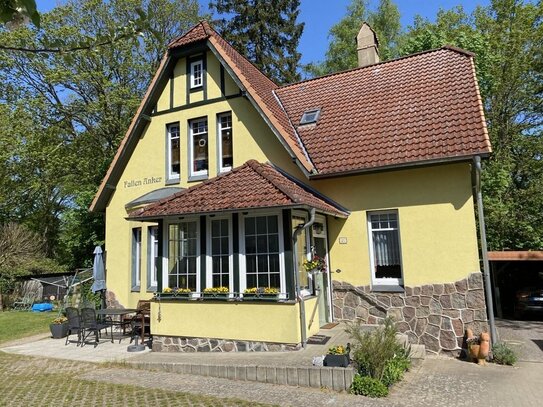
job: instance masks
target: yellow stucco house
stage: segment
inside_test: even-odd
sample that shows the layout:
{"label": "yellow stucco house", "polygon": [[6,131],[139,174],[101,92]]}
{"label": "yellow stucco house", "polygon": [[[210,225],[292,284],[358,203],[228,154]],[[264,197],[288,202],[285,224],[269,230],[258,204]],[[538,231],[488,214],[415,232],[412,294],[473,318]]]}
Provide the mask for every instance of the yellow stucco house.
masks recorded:
{"label": "yellow stucco house", "polygon": [[105,213],[108,303],[133,308],[139,300],[153,298],[151,309],[153,349],[165,351],[224,351],[297,349],[323,326],[333,321],[360,318],[371,325],[391,315],[412,343],[424,344],[431,352],[458,351],[466,325],[485,326],[487,318],[479,258],[473,195],[474,161],[491,154],[475,72],[472,53],[449,47],[379,63],[375,34],[364,24],[358,38],[359,68],[284,86],[275,85],[204,22],[200,23],[182,36],[172,41],[95,197],[90,210]]}

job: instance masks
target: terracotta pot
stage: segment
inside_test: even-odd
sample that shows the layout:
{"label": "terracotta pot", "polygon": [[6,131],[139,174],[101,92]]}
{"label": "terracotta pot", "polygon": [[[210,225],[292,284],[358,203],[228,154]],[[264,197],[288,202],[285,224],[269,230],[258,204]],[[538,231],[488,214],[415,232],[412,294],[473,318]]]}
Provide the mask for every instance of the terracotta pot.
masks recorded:
{"label": "terracotta pot", "polygon": [[490,347],[490,337],[489,333],[485,332],[483,332],[480,336],[480,343],[479,348],[478,363],[481,364],[485,364],[487,358],[488,358]]}
{"label": "terracotta pot", "polygon": [[479,357],[480,345],[475,343],[473,344],[468,345],[469,356],[471,361],[477,361]]}

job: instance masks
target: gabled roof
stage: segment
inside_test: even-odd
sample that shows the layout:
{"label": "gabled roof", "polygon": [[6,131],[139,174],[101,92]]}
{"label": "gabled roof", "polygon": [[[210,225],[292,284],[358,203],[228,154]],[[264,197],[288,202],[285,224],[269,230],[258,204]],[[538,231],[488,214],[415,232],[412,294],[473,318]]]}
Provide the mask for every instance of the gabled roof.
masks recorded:
{"label": "gabled roof", "polygon": [[[308,153],[318,172],[318,176],[427,162],[460,159],[477,155],[488,155],[491,150],[483,114],[474,68],[473,55],[464,51],[447,47],[302,82],[280,88],[276,92],[293,123]],[[321,108],[320,116],[316,125],[298,125],[303,113],[310,108]]]}
{"label": "gabled roof", "polygon": [[[184,47],[204,42],[215,54],[298,165],[310,179],[391,168],[471,159],[475,155],[487,156],[491,151],[483,110],[475,73],[473,54],[453,47],[447,47],[280,87],[270,80],[228,43],[204,21],[198,24],[182,36],[172,41],[144,98],[91,205],[91,210],[103,210],[145,125],[160,87],[167,79],[166,73],[173,68],[175,53]],[[298,126],[303,111],[320,108],[320,115],[316,124]]]}
{"label": "gabled roof", "polygon": [[253,100],[257,108],[272,127],[286,146],[307,172],[312,172],[314,168],[303,148],[286,113],[275,96],[273,91],[279,87],[237,51],[214,30],[206,21],[202,21],[182,36],[172,41],[169,45],[170,50],[204,40],[208,40],[219,58],[225,62],[225,67],[231,69],[234,77],[238,79],[242,86]]}
{"label": "gabled roof", "polygon": [[320,212],[339,217],[347,217],[349,212],[295,179],[287,175],[270,164],[261,164],[254,160],[250,160],[241,166],[234,169],[230,172],[203,182],[130,214],[130,219],[140,220],[149,219],[155,219],[167,216],[245,210],[261,208],[284,208],[293,207],[314,208]]}

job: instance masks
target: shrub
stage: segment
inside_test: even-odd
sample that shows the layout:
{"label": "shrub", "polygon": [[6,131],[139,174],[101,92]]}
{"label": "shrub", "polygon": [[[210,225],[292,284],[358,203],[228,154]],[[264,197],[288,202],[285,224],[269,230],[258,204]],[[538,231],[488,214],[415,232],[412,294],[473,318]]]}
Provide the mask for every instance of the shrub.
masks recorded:
{"label": "shrub", "polygon": [[514,365],[517,360],[517,356],[513,350],[504,342],[499,342],[492,347],[493,361],[498,364],[505,365]]}
{"label": "shrub", "polygon": [[360,374],[370,376],[376,379],[382,380],[385,369],[390,360],[404,351],[403,345],[399,344],[396,338],[397,331],[392,319],[386,318],[383,325],[372,331],[364,331],[359,322],[348,324],[347,331],[353,339],[352,347],[353,351],[353,359],[357,365]]}
{"label": "shrub", "polygon": [[363,376],[356,374],[353,379],[353,381],[350,390],[351,394],[361,395],[374,398],[382,397],[386,397],[388,394],[388,390],[387,386],[377,379],[367,376]]}
{"label": "shrub", "polygon": [[404,348],[391,359],[387,363],[384,369],[382,378],[382,382],[388,387],[402,380],[404,372],[410,368],[411,362],[409,354],[410,352],[409,350]]}

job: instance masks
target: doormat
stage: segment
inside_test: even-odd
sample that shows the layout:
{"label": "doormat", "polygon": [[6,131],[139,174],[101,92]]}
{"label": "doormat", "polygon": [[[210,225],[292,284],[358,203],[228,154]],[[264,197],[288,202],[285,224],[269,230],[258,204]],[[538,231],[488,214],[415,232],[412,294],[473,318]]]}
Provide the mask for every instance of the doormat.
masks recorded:
{"label": "doormat", "polygon": [[338,323],[329,323],[321,327],[321,329],[331,329],[340,324]]}
{"label": "doormat", "polygon": [[320,335],[316,334],[308,338],[307,343],[308,344],[323,345],[327,343],[330,338],[330,336]]}

